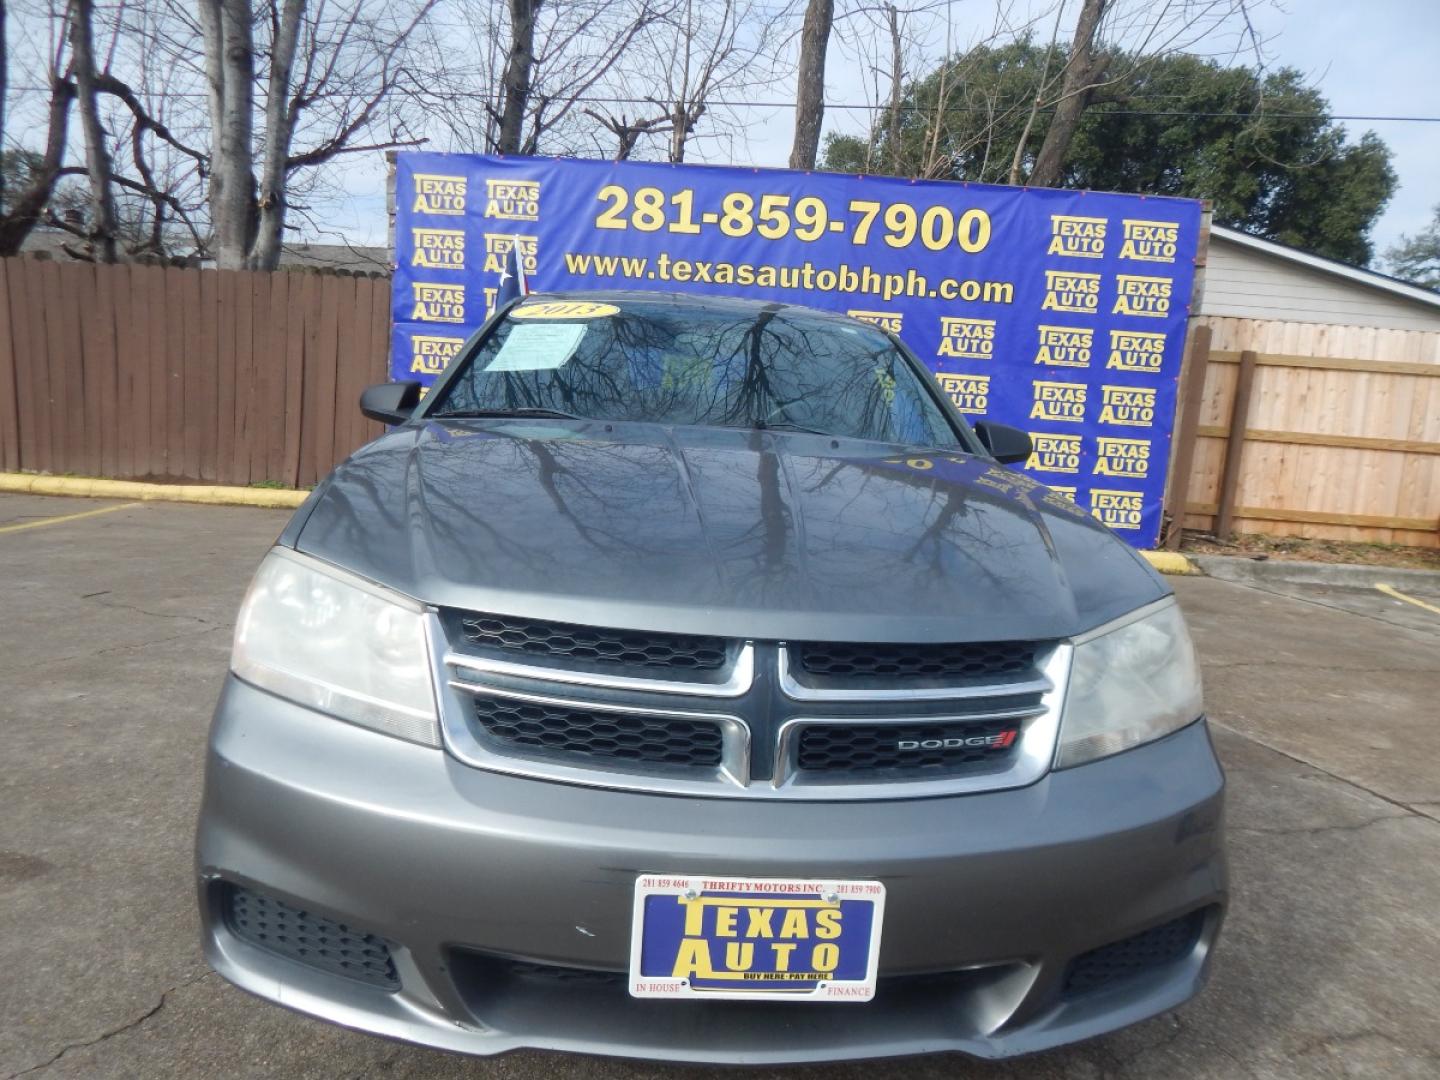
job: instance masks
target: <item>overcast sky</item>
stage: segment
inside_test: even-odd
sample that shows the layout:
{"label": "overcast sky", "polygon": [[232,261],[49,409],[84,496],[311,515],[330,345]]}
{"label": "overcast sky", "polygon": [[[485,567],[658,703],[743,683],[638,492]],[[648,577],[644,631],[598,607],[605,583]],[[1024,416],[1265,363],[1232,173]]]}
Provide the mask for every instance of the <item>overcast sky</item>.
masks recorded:
{"label": "overcast sky", "polygon": [[[1277,62],[1302,69],[1328,99],[1335,114],[1440,117],[1440,82],[1434,73],[1440,57],[1440,0],[1291,0],[1289,14],[1271,13],[1263,17],[1264,32],[1275,35],[1272,47]],[[1390,146],[1400,186],[1373,232],[1377,252],[1382,252],[1404,233],[1417,233],[1430,222],[1435,204],[1440,203],[1440,123],[1346,121],[1352,138],[1371,128]]]}
{"label": "overcast sky", "polygon": [[[1256,28],[1266,40],[1270,65],[1298,67],[1329,101],[1336,115],[1440,117],[1440,82],[1435,73],[1440,54],[1440,0],[1287,0],[1271,5],[1259,0],[1256,9]],[[1440,202],[1440,123],[1358,120],[1344,122],[1353,140],[1367,129],[1376,131],[1390,147],[1399,181],[1397,192],[1373,231],[1376,253],[1381,254],[1404,233],[1414,234],[1429,223],[1434,205]],[[751,110],[748,139],[732,145],[696,143],[694,159],[722,163],[785,167],[794,127],[789,109]],[[386,224],[382,165],[358,165],[342,179],[349,193],[332,217],[337,230],[356,242],[384,243]],[[855,63],[832,46],[827,75],[829,100],[840,105],[865,102]],[[983,33],[994,4],[960,0],[954,5],[957,45]],[[835,109],[827,112],[825,131],[862,132],[869,113]]]}

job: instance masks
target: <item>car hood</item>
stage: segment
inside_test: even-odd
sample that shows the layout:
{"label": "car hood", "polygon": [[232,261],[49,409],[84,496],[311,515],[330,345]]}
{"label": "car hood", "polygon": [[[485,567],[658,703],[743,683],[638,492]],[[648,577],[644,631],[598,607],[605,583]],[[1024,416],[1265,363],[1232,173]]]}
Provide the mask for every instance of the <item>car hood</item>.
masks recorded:
{"label": "car hood", "polygon": [[362,449],[332,474],[298,518],[294,547],[433,605],[596,625],[765,639],[895,641],[1053,639],[1081,632],[1167,594],[1167,586],[1132,549],[1062,495],[992,461],[960,453],[926,454],[896,446],[794,433],[617,423],[509,420],[408,424]]}

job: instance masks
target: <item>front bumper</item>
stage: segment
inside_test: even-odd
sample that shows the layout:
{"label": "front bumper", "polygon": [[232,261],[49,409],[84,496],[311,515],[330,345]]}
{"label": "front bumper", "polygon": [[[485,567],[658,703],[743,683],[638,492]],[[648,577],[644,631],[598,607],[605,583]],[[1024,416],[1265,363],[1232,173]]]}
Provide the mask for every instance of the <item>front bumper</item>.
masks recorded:
{"label": "front bumper", "polygon": [[[1052,774],[1024,789],[963,796],[864,803],[787,803],[618,792],[487,773],[465,766],[441,751],[408,744],[297,707],[230,678],[216,713],[196,844],[206,958],[222,976],[262,997],[350,1027],[456,1051],[487,1055],[523,1047],[689,1061],[800,1062],[956,1050],[991,1058],[1029,1052],[1113,1030],[1178,1005],[1201,986],[1226,900],[1221,773],[1203,723],[1107,760]],[[623,976],[628,964],[634,879],[644,872],[745,877],[876,878],[888,887],[877,997],[867,1004],[642,1001],[629,997]],[[221,913],[222,888],[248,888],[390,940],[400,989],[391,993],[275,954],[236,936]],[[1067,993],[1065,971],[1080,954],[1197,911],[1198,938],[1182,957],[1096,991]]]}

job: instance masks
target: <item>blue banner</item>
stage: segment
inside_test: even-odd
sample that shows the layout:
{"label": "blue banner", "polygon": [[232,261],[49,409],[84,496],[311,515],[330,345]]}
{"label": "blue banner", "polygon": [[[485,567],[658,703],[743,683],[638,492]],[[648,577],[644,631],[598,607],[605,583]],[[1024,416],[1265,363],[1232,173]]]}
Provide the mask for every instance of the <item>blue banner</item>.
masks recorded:
{"label": "blue banner", "polygon": [[1157,542],[1202,207],[1194,200],[772,170],[574,160],[410,153],[398,156],[392,375],[431,382],[489,313],[507,255],[517,244],[533,290],[654,289],[760,298],[838,310],[897,332],[928,366],[963,414],[1026,428],[1036,444],[1026,469],[1142,548]]}

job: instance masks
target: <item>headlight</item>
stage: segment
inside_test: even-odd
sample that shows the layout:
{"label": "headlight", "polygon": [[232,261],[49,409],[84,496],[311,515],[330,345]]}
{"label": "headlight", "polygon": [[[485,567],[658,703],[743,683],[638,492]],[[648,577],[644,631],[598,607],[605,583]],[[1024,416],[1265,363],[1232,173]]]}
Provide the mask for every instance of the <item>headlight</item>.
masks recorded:
{"label": "headlight", "polygon": [[1077,639],[1062,717],[1056,768],[1062,768],[1087,762],[1162,737],[1196,720],[1203,712],[1201,677],[1194,649],[1179,607],[1171,600],[1110,628]]}
{"label": "headlight", "polygon": [[441,745],[424,628],[424,609],[418,603],[303,555],[275,547],[258,569],[238,617],[231,667],[244,680],[297,703],[399,738],[432,746]]}

